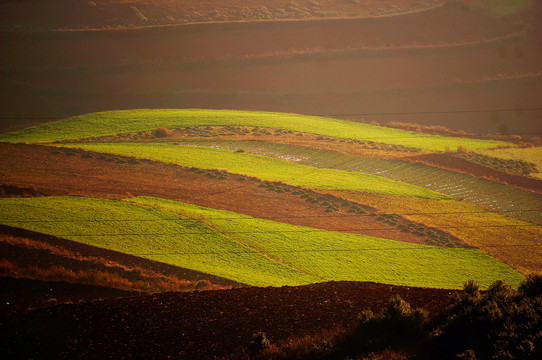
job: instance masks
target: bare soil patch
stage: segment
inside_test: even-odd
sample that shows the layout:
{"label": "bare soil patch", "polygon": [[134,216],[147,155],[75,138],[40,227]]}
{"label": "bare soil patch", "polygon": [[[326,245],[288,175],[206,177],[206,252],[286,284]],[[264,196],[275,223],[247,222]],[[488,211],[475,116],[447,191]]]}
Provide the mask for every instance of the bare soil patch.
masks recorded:
{"label": "bare soil patch", "polygon": [[[247,348],[253,333],[261,331],[266,333],[272,343],[303,334],[312,335],[326,329],[340,328],[350,325],[361,311],[368,308],[375,312],[380,311],[392,295],[399,295],[415,307],[424,307],[433,315],[445,309],[450,291],[446,290],[401,287],[370,283],[346,282],[331,282],[298,287],[262,288],[254,287],[224,290],[184,293],[165,293],[146,296],[59,306],[1,319],[0,340],[8,356],[47,357],[62,354],[68,358],[74,356],[81,358],[164,358],[203,359],[222,358]],[[29,337],[36,340],[31,345],[25,342]]]}

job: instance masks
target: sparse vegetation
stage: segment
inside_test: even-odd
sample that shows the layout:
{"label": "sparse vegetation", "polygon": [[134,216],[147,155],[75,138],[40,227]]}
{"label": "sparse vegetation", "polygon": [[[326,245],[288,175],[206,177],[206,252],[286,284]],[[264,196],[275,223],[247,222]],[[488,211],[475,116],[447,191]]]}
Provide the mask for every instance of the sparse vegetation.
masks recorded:
{"label": "sparse vegetation", "polygon": [[481,249],[525,274],[542,271],[542,249],[532,240],[542,238],[542,229],[527,222],[509,218],[506,212],[499,215],[470,204],[460,201],[435,201],[427,199],[380,195],[376,194],[359,194],[349,193],[342,195],[351,200],[364,204],[369,204],[384,212],[409,214],[406,218],[450,233],[470,245]]}
{"label": "sparse vegetation", "polygon": [[[474,151],[478,155],[477,159],[493,166],[503,168],[514,173],[520,173],[520,175],[527,175],[542,179],[542,147],[528,147],[524,148],[513,148],[478,150]],[[471,155],[476,158],[477,155]]]}
{"label": "sparse vegetation", "polygon": [[[146,292],[177,291],[188,291],[196,288],[205,289],[218,288],[207,281],[187,281],[170,276],[166,276],[134,266],[129,267],[100,257],[92,256],[84,256],[56,245],[21,237],[7,236],[0,236],[0,243],[7,244],[20,250],[24,249],[26,255],[40,260],[37,264],[29,265],[27,260],[19,256],[13,259],[0,257],[0,275],[16,278],[23,278],[46,281],[56,281],[103,286],[126,290],[134,290]],[[44,265],[46,259],[50,259],[49,263],[55,263],[64,265]],[[20,260],[25,260],[22,264]]]}
{"label": "sparse vegetation", "polygon": [[464,153],[460,153],[460,157],[464,158],[470,161],[502,171],[508,173],[516,175],[521,175],[526,176],[539,174],[536,165],[536,164],[528,162],[524,160],[510,159],[501,158],[475,153],[462,152]]}

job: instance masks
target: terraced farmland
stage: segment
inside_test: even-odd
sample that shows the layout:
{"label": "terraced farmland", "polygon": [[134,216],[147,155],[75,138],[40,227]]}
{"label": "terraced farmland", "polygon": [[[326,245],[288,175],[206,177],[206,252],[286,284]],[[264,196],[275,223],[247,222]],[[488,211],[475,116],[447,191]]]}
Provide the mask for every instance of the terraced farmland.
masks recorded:
{"label": "terraced farmland", "polygon": [[530,221],[540,222],[540,215],[538,211],[542,209],[542,195],[511,187],[501,184],[459,173],[411,162],[389,159],[357,157],[327,150],[264,142],[250,141],[214,140],[190,140],[189,144],[227,149],[234,151],[241,150],[256,154],[278,158],[282,160],[322,168],[330,168],[354,172],[360,172],[378,176],[422,187],[485,207],[492,211]]}
{"label": "terraced farmland", "polygon": [[[192,110],[136,110],[85,115],[1,135],[0,139],[13,143],[31,141],[50,148],[51,165],[61,170],[58,160],[77,156],[77,167],[69,168],[85,181],[78,169],[87,162],[96,174],[88,173],[93,182],[83,189],[74,189],[72,194],[103,193],[102,181],[111,181],[106,175],[131,176],[131,166],[148,165],[145,169],[169,168],[165,181],[188,181],[185,191],[201,177],[212,190],[207,194],[198,185],[198,193],[190,196],[169,194],[176,187],[160,188],[156,176],[142,188],[126,181],[138,194],[155,198],[133,197],[128,189],[119,193],[118,187],[110,187],[118,201],[79,198],[3,199],[2,205],[7,221],[15,226],[155,260],[247,284],[260,285],[302,284],[330,280],[365,280],[417,286],[458,288],[470,276],[485,284],[504,276],[516,284],[522,276],[516,270],[526,273],[542,268],[541,260],[525,257],[526,246],[538,246],[539,226],[542,195],[467,175],[406,160],[409,156],[439,152],[451,145],[459,147],[466,143],[482,150],[502,143],[491,141],[435,136],[325,118],[275,113]],[[104,227],[108,233],[94,233],[98,226],[64,228],[68,221],[56,221],[64,216],[75,218],[84,210],[89,218],[97,217],[103,223],[97,212],[102,206],[115,220],[121,213],[134,214],[136,221],[111,221]],[[452,223],[439,221],[431,213],[417,218],[406,202],[419,205],[428,202],[460,217],[457,222],[462,229]],[[272,199],[273,206],[279,206],[277,194],[283,194],[280,202],[286,202],[296,211],[287,222],[285,212],[273,222],[273,210],[257,203]],[[475,217],[454,212],[458,205],[468,203],[477,205],[478,226]],[[9,215],[24,218],[27,213],[46,217],[42,222],[9,220]],[[205,196],[204,208],[157,198],[177,200],[179,195],[197,205],[199,196]],[[146,229],[140,214],[152,212],[156,223]],[[313,226],[324,216],[338,218],[327,222],[332,228]],[[101,161],[118,163],[118,169],[108,165],[107,173],[101,174]],[[498,241],[500,227],[508,229],[504,244]],[[292,218],[312,218],[301,226]],[[375,227],[355,226],[357,220]],[[235,198],[224,200],[234,188]],[[346,153],[331,150],[336,144]],[[225,211],[231,209],[250,216]],[[18,145],[8,145],[16,151]]]}

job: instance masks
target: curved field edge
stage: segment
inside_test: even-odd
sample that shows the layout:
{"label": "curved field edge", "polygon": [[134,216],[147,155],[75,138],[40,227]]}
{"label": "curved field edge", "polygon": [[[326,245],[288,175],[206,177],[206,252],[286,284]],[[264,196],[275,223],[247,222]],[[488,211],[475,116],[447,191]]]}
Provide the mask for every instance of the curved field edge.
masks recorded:
{"label": "curved field edge", "polygon": [[370,204],[381,211],[391,213],[401,213],[406,218],[445,231],[462,240],[469,245],[476,247],[505,263],[526,275],[533,272],[537,273],[542,272],[542,226],[497,214],[465,202],[453,200],[438,201],[427,199],[388,195],[347,192],[331,192],[336,195],[363,204]]}
{"label": "curved field edge", "polygon": [[509,144],[504,142],[448,137],[413,132],[323,117],[282,113],[224,110],[184,109],[161,109],[155,110],[144,109],[140,110],[124,110],[94,113],[78,116],[36,126],[5,134],[0,134],[0,141],[15,142],[48,142],[70,140],[78,140],[92,137],[107,136],[153,130],[158,127],[177,128],[196,126],[254,126],[289,130],[339,138],[378,142],[405,146],[425,150],[442,152],[448,149],[455,149],[460,146],[470,149],[485,149]]}
{"label": "curved field edge", "polygon": [[477,249],[469,248],[446,248],[409,244],[378,238],[325,231],[279,223],[172,201],[150,198],[132,198],[125,201],[72,197],[56,198],[22,198],[0,199],[0,223],[7,224],[72,240],[199,270],[248,284],[276,286],[317,282],[325,280],[347,280],[372,281],[391,284],[440,288],[461,288],[467,279],[475,279],[485,288],[498,278],[516,287],[524,277],[508,266]]}
{"label": "curved field edge", "polygon": [[120,155],[172,163],[186,167],[223,170],[243,175],[256,177],[262,180],[273,181],[279,181],[291,185],[323,190],[351,190],[441,199],[448,198],[447,196],[421,187],[369,174],[357,173],[334,169],[315,168],[311,166],[293,163],[263,156],[218,149],[191,146],[156,143],[100,143],[96,144],[86,143],[61,145],[105,153],[112,153]]}

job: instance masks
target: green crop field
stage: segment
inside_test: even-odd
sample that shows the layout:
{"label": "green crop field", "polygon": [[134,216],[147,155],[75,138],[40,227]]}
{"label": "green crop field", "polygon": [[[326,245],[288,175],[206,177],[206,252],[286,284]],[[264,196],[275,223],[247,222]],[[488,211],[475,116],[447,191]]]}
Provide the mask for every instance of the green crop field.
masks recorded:
{"label": "green crop field", "polygon": [[62,198],[40,198],[0,199],[0,223],[52,235],[86,244],[142,257],[255,285],[293,285],[317,282],[319,278],[302,273],[276,261],[201,223],[182,216],[150,208],[118,201],[77,197],[66,197]]}
{"label": "green crop field", "polygon": [[[259,141],[213,140],[205,139],[201,140],[191,140],[186,143],[201,146],[226,149],[232,151],[242,149],[247,152],[322,168],[329,168],[369,174],[411,184],[486,207],[494,211],[515,216],[525,220],[540,220],[540,214],[531,210],[542,209],[542,195],[501,184],[463,174],[417,163],[390,159],[370,158],[348,155],[328,150],[284,144],[278,144]],[[503,156],[520,156],[524,159],[535,160],[539,153],[542,158],[541,148],[530,148],[526,149],[506,149],[494,151]],[[483,153],[492,153],[492,150],[487,150]],[[516,210],[528,210],[522,212]]]}
{"label": "green crop field", "polygon": [[288,184],[316,189],[326,189],[363,191],[441,199],[448,198],[444,195],[413,185],[366,174],[349,172],[335,169],[321,169],[310,166],[286,162],[272,158],[219,149],[157,143],[80,143],[76,144],[64,144],[63,146],[75,147],[87,150],[130,156],[172,163],[188,167],[194,167],[206,169],[216,169],[256,177],[262,180],[275,181],[281,181]]}
{"label": "green crop field", "polygon": [[411,244],[372,237],[319,230],[274,222],[182,203],[151,198],[135,198],[124,201],[71,197],[51,198],[0,198],[0,223],[39,232],[201,271],[249,284],[268,285],[302,284],[327,280],[355,280],[440,288],[461,288],[466,279],[476,279],[484,288],[497,279],[502,279],[516,287],[523,278],[521,274],[479,250],[471,248],[445,248]]}
{"label": "green crop field", "polygon": [[158,127],[175,128],[208,125],[216,126],[221,125],[254,126],[303,132],[340,138],[379,142],[404,146],[432,151],[444,151],[448,149],[454,150],[461,146],[471,149],[484,149],[508,144],[502,142],[437,136],[334,119],[321,117],[279,113],[220,110],[203,110],[195,109],[173,110],[164,109],[160,110],[137,110],[102,112],[79,116],[45,124],[5,134],[0,134],[0,141],[17,142],[49,142],[61,140],[74,140],[101,136],[122,134],[153,130]]}

